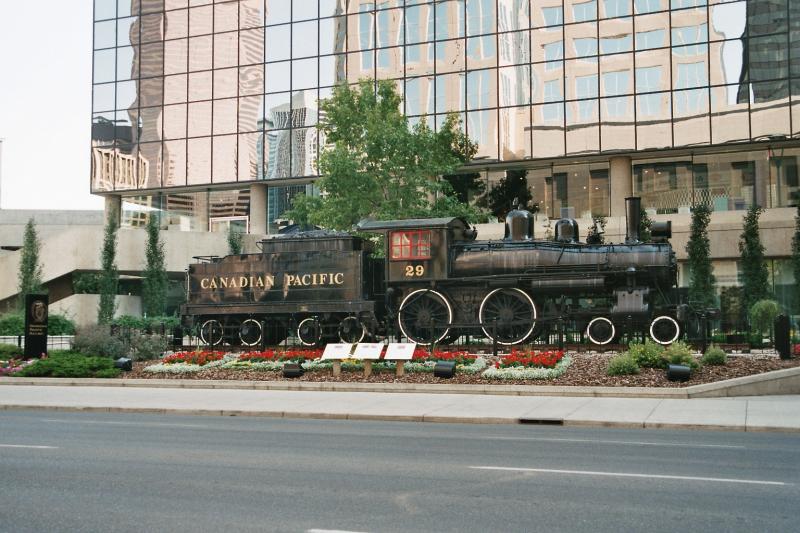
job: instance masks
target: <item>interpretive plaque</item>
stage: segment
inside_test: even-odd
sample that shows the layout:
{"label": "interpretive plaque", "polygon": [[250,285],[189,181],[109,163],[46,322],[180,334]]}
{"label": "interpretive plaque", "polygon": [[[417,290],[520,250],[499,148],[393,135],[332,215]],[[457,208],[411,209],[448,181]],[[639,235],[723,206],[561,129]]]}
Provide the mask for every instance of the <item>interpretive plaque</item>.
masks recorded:
{"label": "interpretive plaque", "polygon": [[48,306],[49,300],[47,295],[35,294],[27,294],[25,301],[25,347],[24,354],[26,358],[39,357],[47,354],[48,318]]}
{"label": "interpretive plaque", "polygon": [[326,345],[321,360],[338,360],[350,358],[353,345],[348,343],[337,343]]}
{"label": "interpretive plaque", "polygon": [[385,360],[393,360],[398,361],[407,360],[411,360],[416,347],[416,343],[390,343],[388,345],[386,353],[384,357]]}
{"label": "interpretive plaque", "polygon": [[383,350],[384,344],[382,343],[358,343],[356,346],[353,356],[354,359],[365,360],[379,360]]}

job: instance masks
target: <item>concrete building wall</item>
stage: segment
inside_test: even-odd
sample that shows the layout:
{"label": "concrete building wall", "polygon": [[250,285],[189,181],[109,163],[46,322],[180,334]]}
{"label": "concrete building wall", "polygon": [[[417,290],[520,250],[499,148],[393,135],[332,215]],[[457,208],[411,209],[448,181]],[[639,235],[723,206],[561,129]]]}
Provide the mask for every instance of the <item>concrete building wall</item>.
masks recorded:
{"label": "concrete building wall", "polygon": [[[91,325],[97,323],[97,315],[100,299],[100,295],[88,294],[75,294],[54,303],[50,306],[50,312],[63,315],[74,321],[77,327],[81,327]],[[141,316],[142,312],[141,298],[138,296],[118,295],[115,300],[116,307],[114,316],[117,317],[125,315],[137,316]]]}

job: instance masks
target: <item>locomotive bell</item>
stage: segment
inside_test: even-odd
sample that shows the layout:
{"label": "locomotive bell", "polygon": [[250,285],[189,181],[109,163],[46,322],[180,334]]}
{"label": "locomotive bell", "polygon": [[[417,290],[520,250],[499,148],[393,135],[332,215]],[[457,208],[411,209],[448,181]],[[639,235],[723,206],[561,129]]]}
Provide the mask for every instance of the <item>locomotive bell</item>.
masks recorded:
{"label": "locomotive bell", "polygon": [[515,241],[528,241],[533,239],[534,233],[534,219],[532,214],[528,211],[520,207],[517,200],[515,199],[512,210],[507,214],[505,224],[505,239]]}
{"label": "locomotive bell", "polygon": [[555,225],[555,239],[557,242],[574,243],[579,241],[578,225],[575,219],[565,218],[557,221]]}

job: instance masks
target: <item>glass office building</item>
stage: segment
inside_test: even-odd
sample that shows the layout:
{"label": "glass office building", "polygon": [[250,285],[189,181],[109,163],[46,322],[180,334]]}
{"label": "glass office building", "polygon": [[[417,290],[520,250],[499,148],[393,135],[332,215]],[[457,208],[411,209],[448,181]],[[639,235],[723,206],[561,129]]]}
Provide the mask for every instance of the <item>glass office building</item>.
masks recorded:
{"label": "glass office building", "polygon": [[[800,116],[800,3],[793,0],[262,0],[95,0],[91,186],[94,193],[123,196],[123,223],[138,224],[152,211],[166,213],[165,224],[178,229],[211,229],[227,224],[249,225],[254,218],[266,217],[271,231],[294,194],[312,193],[319,152],[325,141],[318,133],[319,101],[330,96],[334,85],[370,77],[396,80],[408,117],[438,125],[450,111],[460,114],[466,133],[480,146],[471,168],[481,172],[492,186],[508,168],[524,168],[535,198],[547,216],[623,215],[616,198],[632,193],[643,196],[645,206],[656,213],[685,213],[694,202],[708,202],[716,211],[741,210],[754,203],[768,208],[794,205],[798,184]],[[259,186],[266,189],[265,201],[251,201]]]}

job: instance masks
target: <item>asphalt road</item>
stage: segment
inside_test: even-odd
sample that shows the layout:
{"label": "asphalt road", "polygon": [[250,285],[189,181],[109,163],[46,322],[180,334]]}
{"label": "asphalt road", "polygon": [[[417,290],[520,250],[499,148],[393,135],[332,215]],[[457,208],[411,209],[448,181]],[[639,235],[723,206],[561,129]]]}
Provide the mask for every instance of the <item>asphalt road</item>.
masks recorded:
{"label": "asphalt road", "polygon": [[0,531],[326,531],[661,531],[797,531],[800,527],[800,435],[687,431],[587,429],[523,425],[455,425],[417,423],[166,416],[162,415],[0,411]]}

